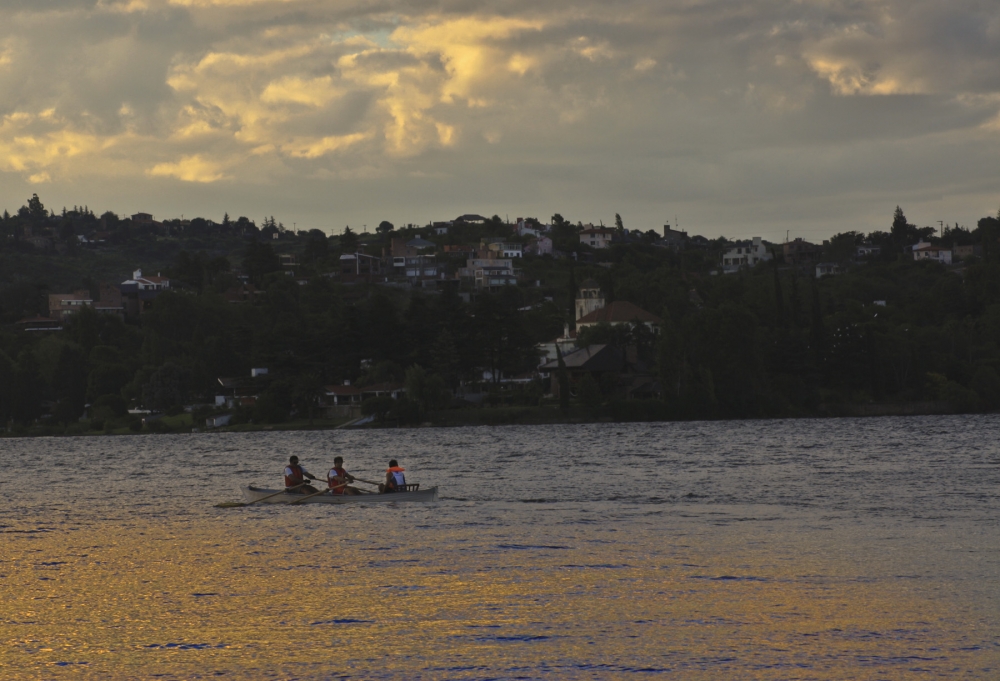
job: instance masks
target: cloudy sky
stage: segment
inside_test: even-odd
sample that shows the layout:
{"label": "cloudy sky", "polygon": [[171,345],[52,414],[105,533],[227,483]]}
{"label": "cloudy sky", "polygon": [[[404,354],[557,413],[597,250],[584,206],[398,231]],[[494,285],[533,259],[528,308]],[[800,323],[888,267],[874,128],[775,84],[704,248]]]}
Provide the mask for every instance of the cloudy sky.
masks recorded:
{"label": "cloudy sky", "polygon": [[617,211],[627,227],[650,229],[675,220],[692,234],[819,239],[839,231],[887,229],[897,203],[919,225],[968,224],[1000,208],[1000,4],[993,0],[433,0],[4,0],[0,5],[0,207],[14,211],[35,191],[50,208],[86,204],[96,211],[150,212],[159,217],[275,216],[289,227],[325,229],[448,219],[465,212],[547,218],[557,211],[573,221],[612,223]]}

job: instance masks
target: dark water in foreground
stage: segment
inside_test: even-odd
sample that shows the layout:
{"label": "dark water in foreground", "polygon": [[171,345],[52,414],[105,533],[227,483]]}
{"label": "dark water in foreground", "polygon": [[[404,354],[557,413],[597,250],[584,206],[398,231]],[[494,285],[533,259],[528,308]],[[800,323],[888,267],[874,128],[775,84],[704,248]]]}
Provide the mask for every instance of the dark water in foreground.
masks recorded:
{"label": "dark water in foreground", "polygon": [[[288,433],[0,440],[0,678],[178,678],[595,679],[657,676],[688,679],[1000,679],[1000,416],[946,417]],[[389,457],[399,458],[411,482],[441,486],[441,501],[432,505],[214,508],[246,481],[276,487],[284,459],[294,452],[317,474],[339,453],[353,474],[375,480]]]}

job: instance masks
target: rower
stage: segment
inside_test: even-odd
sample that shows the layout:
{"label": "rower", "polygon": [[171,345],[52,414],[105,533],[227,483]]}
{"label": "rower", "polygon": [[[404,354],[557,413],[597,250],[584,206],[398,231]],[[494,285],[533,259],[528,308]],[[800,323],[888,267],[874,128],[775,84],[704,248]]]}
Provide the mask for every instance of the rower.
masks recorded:
{"label": "rower", "polygon": [[362,493],[360,489],[346,485],[356,479],[343,468],[343,457],[337,456],[334,460],[334,465],[328,473],[328,484],[331,494],[357,495]]}
{"label": "rower", "polygon": [[389,467],[386,471],[386,482],[379,485],[379,493],[389,493],[402,492],[406,491],[406,485],[404,473],[404,468],[400,467],[395,459],[389,460]]}
{"label": "rower", "polygon": [[305,479],[316,480],[317,478],[306,470],[303,466],[299,464],[299,460],[297,456],[293,455],[289,459],[289,464],[284,468],[285,491],[288,492],[304,494],[309,493],[317,493],[319,490],[312,486],[304,483]]}

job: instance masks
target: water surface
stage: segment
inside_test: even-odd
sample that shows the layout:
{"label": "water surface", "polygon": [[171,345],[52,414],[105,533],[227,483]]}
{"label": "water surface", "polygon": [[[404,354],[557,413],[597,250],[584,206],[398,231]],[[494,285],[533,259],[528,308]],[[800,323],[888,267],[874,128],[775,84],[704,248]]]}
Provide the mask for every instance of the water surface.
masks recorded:
{"label": "water surface", "polygon": [[[857,679],[1000,678],[1000,418],[991,416],[357,431],[287,432],[0,440],[0,678],[177,678],[594,679],[657,676],[688,679]],[[377,480],[389,457],[400,459],[410,481],[442,489],[439,503],[354,507],[332,506],[216,508],[215,503],[237,499],[239,483],[279,486],[281,467],[292,453],[318,474],[340,453],[356,476]]]}

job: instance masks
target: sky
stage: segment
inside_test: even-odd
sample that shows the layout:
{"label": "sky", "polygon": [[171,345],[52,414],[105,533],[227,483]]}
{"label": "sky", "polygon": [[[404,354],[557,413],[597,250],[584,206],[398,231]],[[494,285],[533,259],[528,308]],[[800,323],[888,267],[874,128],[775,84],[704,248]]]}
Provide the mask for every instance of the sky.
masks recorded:
{"label": "sky", "polygon": [[573,221],[613,224],[617,212],[628,229],[660,229],[667,223],[703,236],[822,239],[847,230],[888,230],[896,205],[918,226],[958,223],[970,227],[1000,207],[1000,3],[991,0],[546,0],[4,0],[0,5],[0,209],[16,210],[35,192],[49,208],[87,204],[94,212],[148,212],[157,217],[274,217],[289,228],[370,231],[381,221],[421,224],[466,213],[547,219],[556,212]]}

